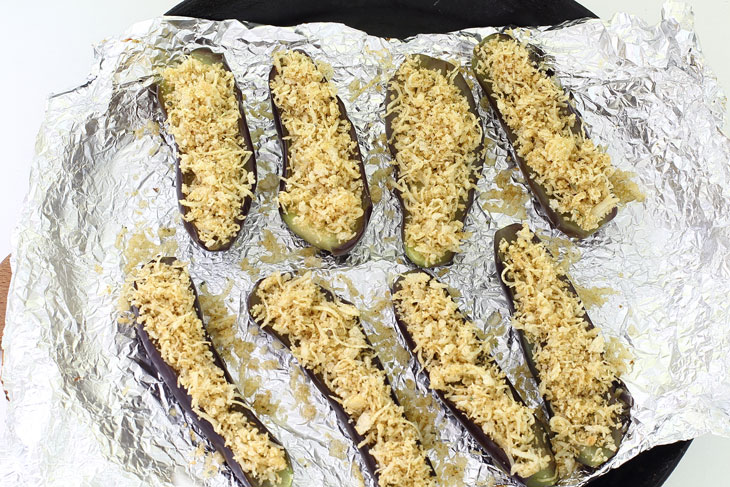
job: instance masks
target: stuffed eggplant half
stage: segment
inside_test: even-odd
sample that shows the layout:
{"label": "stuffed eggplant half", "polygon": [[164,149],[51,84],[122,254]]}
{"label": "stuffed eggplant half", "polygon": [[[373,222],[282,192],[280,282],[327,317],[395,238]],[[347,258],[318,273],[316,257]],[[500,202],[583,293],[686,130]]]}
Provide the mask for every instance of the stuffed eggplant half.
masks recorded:
{"label": "stuffed eggplant half", "polygon": [[473,200],[474,191],[484,160],[484,137],[479,116],[470,88],[456,66],[442,60],[420,54],[411,56],[404,61],[388,84],[385,116],[386,134],[395,169],[395,193],[401,205],[402,215],[401,231],[406,255],[411,262],[420,267],[431,267],[449,264],[465,238],[464,222]]}
{"label": "stuffed eggplant half", "polygon": [[299,51],[281,51],[274,54],[274,63],[269,76],[269,84],[272,110],[283,157],[282,172],[278,196],[280,215],[291,231],[312,245],[336,256],[347,254],[363,236],[373,210],[364,167],[355,130],[347,115],[346,110],[334,87],[325,77],[311,58]]}
{"label": "stuffed eggplant half", "polygon": [[393,300],[396,322],[411,352],[428,376],[430,387],[485,451],[508,473],[515,476],[528,487],[544,487],[554,485],[557,481],[556,465],[552,454],[544,425],[526,405],[489,353],[487,342],[479,338],[476,326],[461,313],[444,284],[425,272],[414,270],[399,276],[393,286]]}
{"label": "stuffed eggplant half", "polygon": [[433,468],[422,447],[418,430],[404,417],[404,409],[397,401],[381,363],[360,324],[358,311],[352,304],[340,299],[314,282],[310,273],[298,276],[276,273],[258,282],[249,297],[249,311],[254,322],[281,342],[293,355],[318,389],[325,395],[360,452],[366,467],[381,487],[433,487],[437,486]]}
{"label": "stuffed eggplant half", "polygon": [[214,348],[205,327],[195,288],[184,264],[173,258],[166,257],[146,263],[136,274],[130,298],[138,336],[153,367],[186,412],[216,449],[223,455],[234,477],[245,487],[288,487],[292,484],[293,472],[287,452],[244,403],[221,358]]}
{"label": "stuffed eggplant half", "polygon": [[235,82],[234,76],[222,55],[204,48],[192,51],[180,64],[163,69],[161,80],[156,87],[157,97],[167,121],[167,129],[172,136],[176,147],[176,185],[178,201],[185,228],[195,243],[207,251],[221,251],[229,249],[240,233],[251,205],[256,184],[256,165],[253,147],[244,112],[241,93]]}
{"label": "stuffed eggplant half", "polygon": [[497,272],[513,311],[512,323],[520,338],[527,362],[545,400],[550,416],[549,426],[552,433],[552,445],[557,459],[562,457],[568,471],[573,471],[571,458],[590,468],[597,468],[615,455],[630,422],[631,395],[619,377],[624,364],[607,359],[605,340],[591,322],[578,295],[565,272],[556,262],[537,236],[525,225],[514,224],[496,231],[494,249]]}
{"label": "stuffed eggplant half", "polygon": [[552,226],[571,237],[586,238],[616,216],[618,199],[614,193],[610,178],[615,170],[607,153],[595,145],[587,136],[580,117],[566,93],[553,77],[554,73],[544,65],[542,53],[532,46],[526,46],[505,33],[497,33],[487,37],[475,47],[472,63],[473,70],[506,134],[512,147],[512,153],[527,183]]}

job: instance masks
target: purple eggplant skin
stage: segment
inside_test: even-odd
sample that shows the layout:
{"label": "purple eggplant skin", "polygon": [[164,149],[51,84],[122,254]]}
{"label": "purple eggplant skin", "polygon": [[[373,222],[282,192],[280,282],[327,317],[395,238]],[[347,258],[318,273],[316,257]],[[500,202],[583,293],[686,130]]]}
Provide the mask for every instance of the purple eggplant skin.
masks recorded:
{"label": "purple eggplant skin", "polygon": [[[210,422],[196,414],[192,407],[192,399],[185,388],[178,384],[178,376],[174,369],[164,361],[158,349],[142,325],[136,319],[139,315],[139,310],[135,307],[131,307],[135,317],[135,325],[138,337],[147,355],[152,366],[176,399],[187,415],[216,449],[223,455],[235,479],[244,487],[290,487],[293,479],[293,472],[289,456],[284,448],[288,469],[279,473],[281,480],[279,484],[273,485],[268,482],[261,483],[246,473],[235,459],[232,450],[225,445],[225,439],[215,431],[213,426]],[[256,416],[248,408],[235,403],[232,408],[242,413],[250,424],[254,425],[259,431],[267,435],[271,441],[277,445],[283,446]],[[211,338],[206,331],[206,340],[213,355],[215,364],[223,371],[227,382],[234,383],[222,359],[212,344]],[[205,323],[199,301],[197,291],[191,279],[191,289],[195,297],[194,306],[196,314],[201,321]],[[171,265],[177,260],[173,257],[163,257],[159,261],[164,264]],[[239,397],[239,401],[243,402],[243,398]]]}
{"label": "purple eggplant skin", "polygon": [[[511,148],[510,153],[520,169],[527,184],[540,205],[551,226],[557,229],[570,237],[583,239],[593,234],[617,215],[616,207],[600,221],[597,228],[587,231],[571,220],[569,215],[558,212],[550,206],[550,197],[543,186],[537,182],[533,171],[517,153],[517,136],[506,123],[499,109],[491,83],[486,74],[477,70],[478,59],[477,48],[481,46],[495,38],[505,41],[517,41],[511,36],[504,33],[495,33],[484,38],[474,51],[472,62],[472,68],[479,83],[485,93],[492,110],[508,138]],[[527,47],[534,65],[557,84],[554,78],[555,72],[544,66],[545,54],[535,46],[528,45]],[[571,129],[574,134],[584,134],[589,137],[588,132],[583,123],[581,115],[572,104],[568,103],[563,109],[563,115],[575,115],[575,123]]]}
{"label": "purple eggplant skin", "polygon": [[[193,241],[202,249],[213,252],[225,251],[229,249],[242,232],[245,219],[251,207],[253,197],[249,196],[243,199],[241,210],[241,218],[235,220],[240,226],[239,232],[226,242],[220,242],[210,247],[200,240],[198,232],[193,222],[182,219],[183,225]],[[255,192],[257,181],[257,166],[255,156],[255,149],[249,131],[244,108],[242,92],[234,82],[235,94],[239,108],[240,115],[239,124],[239,132],[245,143],[246,150],[251,153],[243,168],[248,172],[253,174],[254,179],[251,189],[252,196]],[[180,203],[185,197],[182,190],[184,184],[189,184],[192,180],[192,175],[184,175],[180,169],[180,150],[177,143],[173,142],[176,156],[175,169],[175,183],[179,210],[184,217],[187,213],[188,209]],[[214,52],[207,48],[199,48],[190,52],[191,56],[206,64],[222,64],[225,70],[233,72],[222,54]],[[165,104],[166,89],[163,81],[154,86],[155,95],[166,120],[168,116]]]}
{"label": "purple eggplant skin", "polygon": [[[484,432],[480,426],[470,419],[449,399],[439,390],[430,387],[429,373],[424,369],[429,387],[437,396],[442,404],[455,416],[458,421],[469,433],[477,443],[496,463],[499,468],[509,474],[511,470],[511,463],[506,453],[488,436]],[[537,439],[537,448],[544,449],[549,453],[551,460],[549,467],[526,479],[518,476],[513,476],[528,487],[546,487],[554,485],[558,480],[555,461],[550,446],[546,427],[536,415],[535,420],[535,435]],[[393,299],[395,320],[398,328],[406,343],[413,358],[420,363],[416,349],[416,344],[406,324],[395,305],[395,299]],[[402,289],[402,281],[408,274],[417,273],[426,273],[430,279],[439,282],[431,273],[415,269],[402,274],[395,281],[391,289],[391,297]],[[511,382],[505,376],[505,381],[509,388],[514,399],[521,404],[525,405],[525,403]],[[490,355],[482,358],[485,363],[496,363]],[[443,293],[449,293],[445,288]],[[466,321],[470,319],[465,316]]]}
{"label": "purple eggplant skin", "polygon": [[[320,392],[324,395],[334,410],[339,421],[345,428],[359,452],[367,470],[377,483],[379,478],[377,462],[370,452],[370,447],[363,443],[364,437],[357,432],[352,419],[336,399],[336,395],[326,384],[323,376],[301,365],[301,368]],[[251,312],[253,306],[262,303],[257,294],[260,284],[264,279],[260,279],[255,285],[248,297],[248,308],[251,321],[291,351],[292,344],[288,336],[277,333],[272,327],[263,325],[257,321]],[[348,305],[353,305],[348,301],[337,297],[328,289],[318,286],[327,299],[331,301],[337,300]],[[385,374],[385,383],[390,389],[392,399],[397,406],[399,402],[388,379]],[[376,353],[372,360],[373,365],[380,370],[384,371],[383,365]],[[434,478],[435,472],[429,458],[425,457]],[[367,344],[373,348],[369,340],[365,334]]]}
{"label": "purple eggplant skin", "polygon": [[[329,253],[335,257],[346,255],[356,246],[363,236],[367,228],[372,212],[373,207],[363,160],[357,136],[354,125],[347,115],[347,111],[340,97],[336,96],[341,119],[350,123],[350,138],[355,144],[355,157],[358,162],[361,180],[363,181],[363,188],[361,200],[361,206],[364,214],[356,221],[356,233],[354,237],[347,241],[331,245],[323,244],[324,238],[316,242],[291,225],[289,221],[293,216],[286,214],[282,206],[279,206],[279,212],[290,231],[310,244]],[[282,153],[282,170],[279,188],[280,192],[286,191],[286,179],[290,174],[289,144],[288,140],[289,134],[281,119],[280,110],[275,101],[270,87],[272,81],[280,74],[274,65],[269,72],[269,89],[272,112],[277,133]],[[326,78],[323,82],[327,82]],[[296,51],[305,54],[301,51]]]}
{"label": "purple eggplant skin", "polygon": [[[494,254],[497,273],[503,290],[508,299],[508,305],[513,315],[515,311],[515,291],[501,278],[505,268],[505,257],[499,249],[502,239],[510,243],[517,239],[517,233],[522,229],[522,224],[516,223],[502,228],[495,233],[494,242]],[[618,379],[612,385],[608,399],[611,404],[619,402],[623,405],[623,411],[620,416],[621,422],[620,426],[612,431],[612,436],[617,450],[631,422],[630,410],[633,405],[633,399],[624,382]],[[533,358],[533,346],[527,339],[525,335],[521,330],[513,329],[517,334],[529,369],[535,381],[539,384],[540,380],[539,374]],[[590,469],[597,469],[601,464],[592,460],[596,447],[586,447],[576,459]],[[576,296],[579,296],[572,283],[566,276],[562,276],[562,280],[566,283],[569,291]],[[591,329],[595,327],[586,311],[584,317],[586,329]],[[545,399],[545,402],[549,416],[553,417],[553,410],[549,400]],[[603,455],[609,460],[615,453],[603,448]],[[542,241],[534,234],[533,242],[538,244]]]}
{"label": "purple eggplant skin", "polygon": [[[405,225],[408,216],[401,192],[395,187],[394,192],[401,209],[401,234],[406,256],[415,265],[422,268],[450,265],[455,257],[455,252],[447,252],[432,265],[427,266],[424,257],[414,249],[407,247],[405,243]],[[423,54],[417,54],[420,64],[424,68],[437,71],[446,76],[458,68],[449,62]],[[459,72],[454,79],[454,83],[468,102],[470,109],[477,119],[481,121],[472,92],[464,77]],[[482,139],[479,145],[475,150],[475,170],[472,175],[472,181],[474,185],[480,177],[485,157],[484,153],[485,141],[485,134],[482,128]],[[392,124],[395,118],[395,113],[386,114],[384,118],[387,142],[392,159],[396,161],[397,151],[393,138],[393,131]],[[457,212],[454,219],[464,223],[474,199],[475,188],[471,188],[463,202],[463,209]],[[392,99],[396,96],[390,85],[395,81],[395,74],[387,86],[385,101],[385,110]],[[397,164],[394,164],[394,179],[398,182],[399,172]]]}

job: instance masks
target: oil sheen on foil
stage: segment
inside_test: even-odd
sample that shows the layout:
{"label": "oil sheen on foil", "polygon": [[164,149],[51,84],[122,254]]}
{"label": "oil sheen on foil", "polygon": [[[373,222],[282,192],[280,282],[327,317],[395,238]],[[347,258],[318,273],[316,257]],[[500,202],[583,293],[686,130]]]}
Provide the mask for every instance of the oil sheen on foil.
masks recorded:
{"label": "oil sheen on foil", "polygon": [[[425,53],[469,67],[473,46],[495,29],[482,28],[441,35],[420,35],[404,41],[374,37],[340,24],[309,24],[288,28],[177,18],[160,18],[134,25],[123,37],[100,43],[89,80],[74,90],[51,97],[37,141],[29,194],[14,238],[13,277],[5,335],[2,379],[10,399],[0,441],[0,482],[4,485],[73,486],[234,485],[224,466],[216,469],[206,444],[189,425],[175,401],[146,364],[132,328],[117,321],[117,299],[128,263],[123,250],[139,245],[139,234],[164,245],[189,265],[195,283],[214,294],[223,292],[240,341],[251,344],[244,364],[233,353],[228,366],[252,404],[263,398],[274,404],[260,417],[286,447],[295,463],[296,487],[358,485],[359,456],[323,397],[298,373],[295,361],[247,320],[246,297],[258,277],[307,266],[363,312],[363,323],[381,354],[392,382],[407,409],[420,412],[426,445],[443,485],[514,484],[480,455],[475,444],[427,391],[395,330],[388,289],[397,273],[407,270],[400,239],[400,209],[387,186],[390,158],[385,146],[383,117],[385,84],[408,53]],[[606,146],[618,170],[629,171],[646,199],[621,206],[617,218],[595,236],[573,245],[551,230],[527,196],[525,219],[549,241],[560,243],[578,288],[604,288],[604,303],[588,309],[605,336],[619,341],[632,356],[632,367],[624,378],[635,400],[632,425],[616,457],[593,476],[623,463],[645,449],[710,432],[730,436],[730,164],[730,141],[721,131],[726,100],[702,56],[687,5],[670,3],[656,27],[627,15],[546,29],[518,30],[515,35],[543,47],[563,84],[571,91],[595,141]],[[282,159],[270,111],[266,81],[273,51],[285,48],[303,49],[330,74],[356,128],[375,200],[373,217],[362,241],[346,259],[310,255],[278,217],[274,188]],[[260,185],[242,235],[230,251],[212,254],[194,247],[181,225],[174,188],[174,156],[168,136],[158,129],[163,117],[150,89],[157,69],[198,45],[223,52],[245,97],[246,113],[257,152]],[[525,192],[509,156],[494,119],[482,103],[483,124],[493,143],[467,224],[469,237],[453,264],[438,275],[460,293],[459,305],[493,340],[498,361],[534,405],[540,405],[534,384],[523,377],[524,363],[509,329],[509,312],[495,273],[491,243],[495,230],[522,217],[494,210],[498,176]],[[482,95],[470,71],[464,70],[478,100]],[[577,486],[590,477],[567,480]]]}

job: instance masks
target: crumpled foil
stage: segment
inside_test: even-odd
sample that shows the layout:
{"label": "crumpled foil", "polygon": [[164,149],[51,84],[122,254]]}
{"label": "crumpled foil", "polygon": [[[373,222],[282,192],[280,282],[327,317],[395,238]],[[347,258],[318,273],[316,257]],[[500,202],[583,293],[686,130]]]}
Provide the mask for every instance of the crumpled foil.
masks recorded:
{"label": "crumpled foil", "polygon": [[[177,242],[177,257],[189,262],[194,281],[217,293],[231,287],[226,300],[240,340],[256,345],[245,364],[235,355],[227,361],[235,379],[243,385],[260,382],[246,398],[269,391],[279,406],[260,417],[287,448],[295,464],[296,486],[357,485],[358,455],[324,398],[304,379],[290,380],[297,363],[247,320],[246,297],[257,277],[308,265],[340,295],[364,310],[363,320],[407,409],[421,412],[431,425],[429,451],[444,486],[449,473],[457,479],[452,485],[515,484],[479,455],[475,443],[429,394],[395,331],[387,289],[397,273],[406,270],[399,233],[400,213],[394,196],[374,174],[391,163],[383,141],[384,86],[406,54],[422,52],[469,66],[473,45],[496,29],[482,28],[441,35],[420,35],[404,41],[374,37],[340,24],[308,24],[287,28],[165,17],[137,24],[122,37],[97,46],[96,63],[86,84],[51,98],[38,138],[30,190],[14,240],[13,275],[4,341],[5,355],[2,378],[10,400],[0,442],[0,484],[54,486],[235,485],[225,468],[207,475],[204,459],[195,453],[200,441],[165,386],[147,367],[131,326],[119,323],[116,303],[128,262],[122,249],[139,244],[131,235],[146,231],[148,240]],[[699,48],[688,5],[669,3],[656,27],[628,15],[549,28],[517,30],[516,35],[544,48],[562,83],[571,91],[595,141],[606,146],[618,169],[632,171],[647,200],[627,204],[597,236],[570,245],[569,252],[581,254],[569,271],[577,285],[611,287],[606,303],[588,310],[603,333],[624,343],[634,361],[624,379],[635,399],[631,427],[616,457],[595,474],[566,481],[576,486],[654,446],[711,433],[730,436],[730,168],[730,141],[720,131],[726,101]],[[296,47],[332,67],[332,77],[358,133],[371,185],[383,191],[363,240],[345,260],[303,258],[304,243],[293,237],[278,216],[270,175],[279,172],[281,156],[270,112],[266,82],[273,50]],[[195,45],[223,51],[246,98],[248,120],[257,150],[260,186],[242,236],[229,252],[210,254],[194,246],[181,226],[173,183],[174,154],[168,137],[156,130],[163,118],[150,90],[156,70]],[[533,381],[524,378],[524,363],[510,334],[508,305],[498,284],[491,247],[494,231],[516,218],[486,209],[478,199],[466,222],[472,235],[441,278],[460,293],[459,304],[494,341],[497,359],[533,405],[541,405]],[[482,103],[484,130],[495,141],[478,192],[494,190],[496,174],[512,167],[504,138]],[[547,239],[560,238],[527,201],[527,221]],[[312,420],[291,386],[305,389],[316,413]],[[279,260],[263,242],[272,236],[289,255]],[[465,70],[478,100],[482,95],[472,75]],[[157,235],[160,228],[176,228],[175,236]],[[268,360],[274,367],[253,366]]]}

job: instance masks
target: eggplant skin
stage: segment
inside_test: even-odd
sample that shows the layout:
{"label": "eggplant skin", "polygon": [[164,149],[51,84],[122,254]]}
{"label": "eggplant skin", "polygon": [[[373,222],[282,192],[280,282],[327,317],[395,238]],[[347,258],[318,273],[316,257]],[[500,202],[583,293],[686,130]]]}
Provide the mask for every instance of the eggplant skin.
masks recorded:
{"label": "eggplant skin", "polygon": [[[190,237],[200,248],[212,252],[219,252],[229,250],[241,233],[243,229],[245,219],[251,208],[253,197],[249,196],[243,199],[241,210],[241,218],[236,220],[240,227],[238,233],[226,242],[221,242],[217,245],[210,247],[200,240],[197,229],[193,222],[182,219],[183,225]],[[257,167],[255,155],[255,149],[250,134],[245,114],[242,94],[237,84],[234,83],[235,89],[235,95],[238,103],[240,116],[239,123],[239,131],[246,145],[246,150],[251,153],[243,169],[252,174],[254,178],[251,188],[251,194],[255,194],[257,179]],[[179,210],[184,218],[188,210],[180,202],[186,198],[182,190],[183,184],[189,183],[190,178],[183,175],[180,169],[180,151],[179,147],[172,136],[176,156],[175,167],[175,184]],[[214,52],[207,48],[199,48],[190,52],[190,55],[207,64],[222,64],[225,70],[233,72],[222,54]],[[165,106],[165,88],[163,82],[154,84],[154,94],[166,120],[168,116]]]}
{"label": "eggplant skin", "polygon": [[[377,484],[379,476],[377,462],[370,452],[369,446],[364,443],[364,437],[356,431],[354,422],[341,405],[336,399],[336,394],[330,390],[321,374],[316,373],[309,369],[302,366],[301,368],[315,386],[331,405],[340,423],[344,427],[360,454],[366,468]],[[252,307],[262,302],[257,295],[261,282],[265,279],[260,279],[253,288],[247,300],[250,321],[275,339],[291,352],[292,345],[288,336],[279,334],[271,326],[265,326],[255,319],[251,311]],[[322,293],[331,301],[337,300],[345,304],[354,306],[351,302],[341,298],[324,287],[318,286]],[[398,405],[398,401],[386,373],[385,378],[385,384],[390,388],[392,400]],[[376,353],[372,360],[373,365],[382,371],[385,369]],[[434,477],[435,472],[429,458],[425,457]],[[371,343],[365,333],[365,338],[368,345],[373,348]]]}
{"label": "eggplant skin", "polygon": [[[401,210],[401,233],[405,254],[409,261],[415,265],[422,268],[450,265],[455,257],[455,252],[446,252],[432,266],[427,266],[424,257],[414,249],[407,247],[405,243],[405,225],[408,215],[402,195],[398,189],[394,188],[394,193],[399,203]],[[443,76],[452,72],[457,67],[446,61],[423,54],[416,54],[423,68],[439,71]],[[395,118],[395,113],[386,114],[384,118],[385,122],[386,136],[390,153],[394,163],[394,179],[398,182],[399,172],[398,166],[395,162],[398,152],[393,141],[393,131],[392,124]],[[454,79],[454,83],[467,101],[471,112],[476,116],[477,120],[482,121],[470,88],[462,74],[458,73]],[[485,133],[482,128],[482,140],[474,152],[475,169],[472,174],[472,183],[475,184],[479,178],[484,164],[485,155]],[[464,223],[474,200],[475,188],[471,188],[463,202],[463,208],[455,215],[454,220]],[[390,100],[396,96],[391,87],[391,83],[395,81],[395,76],[388,82],[385,100],[385,111]]]}
{"label": "eggplant skin", "polygon": [[[604,217],[595,229],[587,231],[572,221],[568,215],[556,211],[550,205],[551,199],[543,186],[536,181],[534,173],[517,151],[517,136],[509,127],[505,121],[499,108],[492,88],[492,84],[486,74],[478,70],[479,58],[477,51],[479,47],[495,38],[505,41],[517,41],[511,36],[505,33],[495,33],[486,37],[475,47],[472,62],[472,69],[487,98],[490,106],[507,137],[511,147],[510,153],[521,171],[531,191],[552,227],[557,229],[572,238],[584,239],[596,232],[617,215],[617,207]],[[534,46],[528,45],[527,48],[536,67],[542,71],[546,77],[553,78],[554,72],[548,68],[544,67],[545,54]],[[571,131],[576,134],[585,133],[586,137],[590,137],[583,123],[581,115],[570,103],[564,109],[566,115],[575,114],[575,123]]]}
{"label": "eggplant skin", "polygon": [[[281,482],[275,486],[267,482],[261,483],[246,473],[235,459],[232,450],[225,445],[225,439],[216,432],[212,424],[194,411],[192,405],[192,398],[188,393],[186,389],[178,384],[178,374],[166,363],[142,324],[137,321],[140,312],[136,307],[132,307],[132,311],[135,317],[134,325],[136,329],[138,339],[145,351],[150,365],[170,390],[190,420],[197,426],[204,436],[223,456],[234,477],[242,487],[291,487],[293,476],[290,458],[285,448],[284,450],[288,466],[288,470],[280,473]],[[277,445],[283,446],[248,408],[236,404],[233,407],[244,415],[249,423],[253,424],[259,431],[267,435],[271,441]],[[235,385],[222,359],[212,344],[212,340],[206,331],[206,337],[216,365],[223,370],[226,381]],[[199,302],[197,290],[191,279],[191,289],[195,297],[194,306],[196,314],[204,324],[202,311]],[[161,263],[171,265],[177,260],[173,257],[164,257],[159,259]]]}
{"label": "eggplant skin", "polygon": [[[517,239],[517,233],[522,229],[522,224],[516,223],[502,228],[495,233],[494,242],[494,254],[496,270],[502,289],[506,296],[511,313],[515,314],[515,303],[516,299],[514,291],[502,278],[505,267],[505,257],[499,249],[501,241],[505,240],[510,243]],[[616,379],[612,385],[607,399],[611,403],[620,402],[623,406],[623,412],[620,416],[620,426],[611,433],[617,450],[628,429],[631,419],[630,411],[633,405],[633,399],[625,384],[622,380]],[[532,353],[533,346],[527,339],[522,330],[514,329],[517,335],[529,369],[537,384],[541,383],[540,378]],[[589,469],[596,469],[603,464],[592,460],[592,448],[587,447],[575,458]],[[562,279],[566,284],[570,293],[578,296],[577,292],[568,278],[563,275]],[[586,310],[584,314],[586,329],[591,329],[595,327]],[[553,417],[553,409],[549,400],[544,399],[549,416]],[[609,460],[615,453],[603,448],[604,456]],[[533,243],[540,244],[541,240],[533,232]]]}
{"label": "eggplant skin", "polygon": [[[424,369],[429,389],[434,392],[442,404],[454,415],[458,421],[469,433],[481,448],[496,462],[498,467],[508,474],[511,470],[511,462],[507,454],[488,436],[484,432],[480,426],[470,419],[450,400],[439,390],[431,388],[428,371]],[[549,467],[537,473],[526,479],[518,476],[512,476],[529,487],[548,487],[553,485],[558,481],[555,462],[553,458]],[[396,306],[396,301],[393,297],[393,307],[396,324],[406,343],[412,357],[421,365],[416,350],[416,344],[406,324]],[[391,296],[395,296],[402,288],[402,281],[408,274],[417,273],[427,274],[431,280],[439,280],[429,272],[416,269],[404,273],[398,276],[391,288]],[[546,427],[539,418],[535,417],[536,421],[536,434],[542,446],[548,449],[552,459]],[[505,381],[509,388],[514,399],[525,406],[525,403],[511,382],[505,376]]]}
{"label": "eggplant skin", "polygon": [[[348,254],[362,238],[367,228],[373,208],[367,177],[358,139],[354,125],[347,115],[347,111],[340,97],[335,96],[340,113],[340,118],[350,124],[350,138],[355,144],[355,157],[358,162],[360,177],[363,182],[363,189],[361,199],[361,206],[364,214],[356,221],[355,237],[343,242],[332,241],[331,237],[317,234],[309,228],[297,228],[293,223],[294,215],[285,213],[284,209],[279,204],[279,212],[282,219],[290,230],[296,235],[315,247],[327,252],[336,257]],[[270,87],[272,81],[280,74],[274,65],[269,72],[268,82],[271,107],[278,138],[282,153],[282,169],[279,187],[280,193],[287,190],[286,180],[289,176],[291,163],[289,155],[288,131],[282,122],[279,108],[276,104]],[[306,53],[296,50],[308,57]]]}

